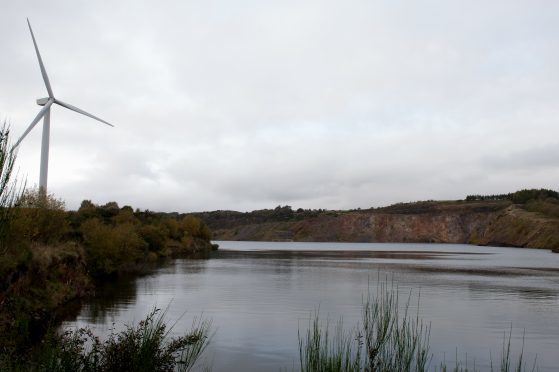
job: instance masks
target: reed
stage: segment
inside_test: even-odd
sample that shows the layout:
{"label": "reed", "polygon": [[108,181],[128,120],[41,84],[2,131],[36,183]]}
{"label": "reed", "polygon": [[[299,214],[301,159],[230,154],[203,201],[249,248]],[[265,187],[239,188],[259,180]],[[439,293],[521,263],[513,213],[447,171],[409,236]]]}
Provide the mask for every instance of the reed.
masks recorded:
{"label": "reed", "polygon": [[[312,317],[307,332],[298,331],[300,368],[301,372],[352,372],[356,371],[373,372],[423,372],[427,371],[454,372],[473,372],[480,371],[475,364],[471,367],[459,360],[457,351],[455,365],[450,367],[444,362],[437,366],[431,366],[432,356],[429,345],[431,330],[430,324],[425,324],[419,317],[419,295],[417,302],[417,311],[411,315],[410,306],[412,297],[410,292],[404,305],[400,307],[398,290],[394,285],[387,282],[380,282],[374,295],[369,294],[363,304],[362,321],[354,328],[348,331],[344,330],[342,318],[339,320],[333,330],[328,321],[324,324],[320,322],[318,312]],[[523,357],[524,343],[515,364],[511,353],[511,332],[503,338],[503,345],[499,367],[495,367],[491,361],[490,372],[520,372],[528,370],[537,371],[537,365],[535,359],[532,368],[528,369]]]}
{"label": "reed", "polygon": [[414,317],[409,315],[411,292],[401,312],[399,304],[399,291],[393,286],[389,288],[387,283],[380,283],[375,295],[369,294],[363,306],[363,331],[366,351],[365,356],[365,370],[374,371],[397,371],[406,372],[413,371],[422,372],[427,370],[431,357],[429,350],[430,325],[425,325],[419,317],[418,309]]}
{"label": "reed", "polygon": [[350,371],[360,371],[360,364],[361,360],[360,351],[361,350],[360,343],[355,337],[355,333],[353,330],[345,331],[343,327],[343,321],[340,319],[334,328],[334,336],[329,332],[330,328],[328,321],[325,327],[321,326],[318,312],[310,322],[309,328],[303,337],[299,332],[299,347],[301,372],[309,372],[322,371],[327,372]]}

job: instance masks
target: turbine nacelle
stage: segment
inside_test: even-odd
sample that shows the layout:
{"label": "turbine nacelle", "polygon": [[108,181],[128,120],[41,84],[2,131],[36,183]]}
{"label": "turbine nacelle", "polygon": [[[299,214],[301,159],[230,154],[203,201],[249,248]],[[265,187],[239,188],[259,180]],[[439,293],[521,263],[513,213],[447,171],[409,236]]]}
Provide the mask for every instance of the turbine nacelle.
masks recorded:
{"label": "turbine nacelle", "polygon": [[46,98],[41,98],[36,100],[36,103],[40,106],[45,106],[47,103],[49,99],[49,97],[44,97]]}

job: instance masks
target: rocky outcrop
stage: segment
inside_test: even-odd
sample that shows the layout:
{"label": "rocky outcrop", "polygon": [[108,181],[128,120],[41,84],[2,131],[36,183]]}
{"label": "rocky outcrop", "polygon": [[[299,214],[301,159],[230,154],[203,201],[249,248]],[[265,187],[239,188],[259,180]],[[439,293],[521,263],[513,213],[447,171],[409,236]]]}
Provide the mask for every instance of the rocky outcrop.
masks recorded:
{"label": "rocky outcrop", "polygon": [[514,206],[510,206],[492,219],[486,224],[481,232],[470,235],[469,243],[481,245],[506,246],[538,248],[542,248],[551,249],[555,251],[559,250],[559,219],[546,217],[538,213],[530,212]]}
{"label": "rocky outcrop", "polygon": [[544,216],[538,213],[529,212],[509,202],[497,201],[493,202],[437,202],[395,205],[391,207],[364,211],[330,212],[322,213],[314,217],[297,220],[244,224],[240,221],[237,225],[224,228],[217,226],[210,226],[214,232],[214,239],[219,240],[293,241],[376,242],[421,242],[454,243],[559,249],[559,219]]}

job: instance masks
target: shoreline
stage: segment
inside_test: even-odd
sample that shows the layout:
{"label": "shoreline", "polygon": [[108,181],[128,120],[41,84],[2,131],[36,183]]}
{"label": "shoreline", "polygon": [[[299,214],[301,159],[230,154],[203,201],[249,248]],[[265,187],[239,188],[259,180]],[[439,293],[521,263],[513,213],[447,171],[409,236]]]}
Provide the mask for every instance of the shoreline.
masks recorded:
{"label": "shoreline", "polygon": [[[140,277],[147,274],[166,262],[180,258],[191,259],[205,259],[217,248],[209,242],[196,238],[190,248],[174,249],[167,255],[154,260],[147,254],[141,262],[132,262],[124,267],[123,270],[106,276],[94,276],[87,265],[83,248],[77,244],[66,244],[55,247],[35,246],[31,248],[32,261],[29,267],[19,269],[11,274],[9,280],[0,294],[0,332],[3,336],[0,340],[0,355],[25,355],[38,344],[48,332],[79,311],[84,302],[94,297],[97,289],[101,286],[119,280],[124,277]],[[35,261],[42,259],[48,248],[52,257],[48,257],[48,264],[41,268]]]}

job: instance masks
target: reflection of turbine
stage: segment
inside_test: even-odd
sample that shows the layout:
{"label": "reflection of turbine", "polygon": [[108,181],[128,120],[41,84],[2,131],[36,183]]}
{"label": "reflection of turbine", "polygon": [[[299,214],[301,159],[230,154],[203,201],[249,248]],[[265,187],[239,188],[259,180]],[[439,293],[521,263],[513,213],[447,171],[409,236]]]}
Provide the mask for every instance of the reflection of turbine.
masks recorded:
{"label": "reflection of turbine", "polygon": [[50,126],[50,108],[55,103],[66,108],[102,122],[112,127],[113,125],[72,105],[63,102],[55,98],[40,54],[38,48],[29,20],[27,18],[27,21],[34,45],[38,60],[44,82],[48,93],[48,97],[37,100],[37,104],[43,107],[17,142],[14,147],[17,147],[20,143],[40,120],[43,117],[43,126],[41,152],[40,179],[39,186],[41,191],[46,193],[47,186],[48,166],[49,148]]}

